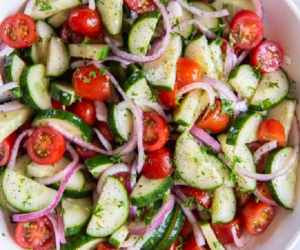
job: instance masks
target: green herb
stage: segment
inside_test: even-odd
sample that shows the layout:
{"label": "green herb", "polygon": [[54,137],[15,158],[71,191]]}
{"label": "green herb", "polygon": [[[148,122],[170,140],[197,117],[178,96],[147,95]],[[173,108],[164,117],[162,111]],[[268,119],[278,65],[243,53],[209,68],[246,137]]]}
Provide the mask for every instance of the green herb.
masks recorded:
{"label": "green herb", "polygon": [[100,213],[104,211],[103,207],[99,204],[97,204],[93,212],[93,215],[99,218],[103,218],[102,217]]}
{"label": "green herb", "polygon": [[227,114],[231,116],[233,114],[234,110],[232,106],[232,102],[230,102],[230,101],[226,99],[222,99],[221,102],[222,106],[222,110],[221,114],[224,115],[222,114]]}
{"label": "green herb", "polygon": [[258,68],[260,68],[262,66],[262,62],[260,61],[259,60],[257,67]]}
{"label": "green herb", "polygon": [[80,47],[84,47],[87,46],[88,42],[89,44],[89,39],[86,35],[83,41],[80,45]]}
{"label": "green herb", "polygon": [[269,88],[275,88],[273,87],[279,88],[278,83],[279,82],[275,83],[270,82],[269,84]]}
{"label": "green herb", "polygon": [[159,91],[156,89],[152,87],[150,87],[151,93],[152,94],[151,99],[152,102],[157,102],[158,97],[159,95]]}
{"label": "green herb", "polygon": [[176,248],[176,250],[181,250],[184,243],[184,240],[183,239],[179,234],[178,239],[179,243],[180,243]]}
{"label": "green herb", "polygon": [[188,0],[183,0],[183,2],[189,6],[191,6],[191,3],[188,2]]}
{"label": "green herb", "polygon": [[117,154],[116,154],[110,158],[114,163],[121,163],[121,157],[122,157],[119,153]]}
{"label": "green herb", "polygon": [[89,76],[96,78],[96,73],[98,72],[94,71],[90,71]]}
{"label": "green herb", "polygon": [[211,105],[210,108],[213,112],[217,106],[216,102],[215,104]]}
{"label": "green herb", "polygon": [[40,36],[39,35],[38,42],[43,42],[43,38]]}
{"label": "green herb", "polygon": [[131,95],[133,96],[137,96],[137,93],[133,92],[132,93]]}
{"label": "green herb", "polygon": [[145,162],[147,158],[147,157],[144,153],[143,158],[143,162]]}
{"label": "green herb", "polygon": [[235,227],[238,231],[239,229],[239,225],[237,224],[235,224]]}
{"label": "green herb", "polygon": [[180,102],[183,97],[184,96],[182,96],[178,97],[175,101],[175,103],[178,107],[180,104]]}
{"label": "green herb", "polygon": [[102,76],[106,75],[106,70],[110,69],[108,68],[110,67],[104,67],[99,69],[100,73]]}
{"label": "green herb", "polygon": [[88,78],[84,76],[83,79],[83,83],[90,83],[91,82],[91,78]]}
{"label": "green herb", "polygon": [[231,180],[235,183],[236,183],[238,179],[238,175],[236,171],[232,170],[230,176],[230,180]]}
{"label": "green herb", "polygon": [[255,197],[255,202],[258,203],[259,202],[259,198],[257,197]]}
{"label": "green herb", "polygon": [[223,245],[218,241],[214,241],[213,244],[215,248],[219,248]]}
{"label": "green herb", "polygon": [[225,3],[224,1],[222,8],[222,9],[226,9],[231,5],[229,3]]}
{"label": "green herb", "polygon": [[141,54],[144,55],[146,54],[147,50],[145,47],[139,47],[138,49]]}
{"label": "green herb", "polygon": [[125,207],[124,201],[120,201],[119,204],[118,206],[117,204],[118,208]]}
{"label": "green herb", "polygon": [[22,179],[19,179],[20,183],[22,183],[26,180],[24,178],[20,178]]}
{"label": "green herb", "polygon": [[268,98],[266,99],[262,102],[261,109],[264,110],[268,109],[271,105],[272,107],[272,103],[270,99]]}
{"label": "green herb", "polygon": [[242,39],[241,26],[239,23],[238,28],[238,39],[241,43]]}
{"label": "green herb", "polygon": [[235,41],[232,35],[232,31],[230,31],[229,36],[229,42],[231,47],[233,47],[235,43]]}
{"label": "green herb", "polygon": [[192,206],[195,198],[193,197],[191,197],[187,199],[183,204],[183,206],[189,209],[190,211],[192,208]]}
{"label": "green herb", "polygon": [[137,175],[135,174],[131,174],[131,181],[137,180],[136,179]]}
{"label": "green herb", "polygon": [[137,208],[136,215],[139,219],[144,211],[144,208],[139,208],[138,210]]}
{"label": "green herb", "polygon": [[168,6],[170,0],[160,0],[160,2],[166,6]]}
{"label": "green herb", "polygon": [[222,55],[222,60],[225,61],[226,57],[226,52],[223,52]]}
{"label": "green herb", "polygon": [[25,223],[24,223],[21,225],[25,228],[28,228],[29,226],[29,222]]}
{"label": "green herb", "polygon": [[[219,37],[223,37],[225,28],[226,28],[226,24],[219,24],[218,27],[213,30],[215,32],[216,32]],[[215,41],[217,45],[222,46],[223,42],[224,41],[218,38]]]}
{"label": "green herb", "polygon": [[181,30],[179,23],[180,24],[178,17],[177,19],[176,17],[176,22],[175,26],[177,26],[179,31]]}
{"label": "green herb", "polygon": [[262,77],[262,75],[260,71],[256,68],[255,67],[251,67],[252,72],[255,78],[257,79],[261,79]]}
{"label": "green herb", "polygon": [[170,125],[168,125],[169,131],[172,132],[174,128]]}
{"label": "green herb", "polygon": [[211,130],[207,129],[206,128],[206,132],[209,134],[211,134]]}
{"label": "green herb", "polygon": [[212,153],[212,147],[210,146],[204,146],[206,147],[202,147],[200,148],[202,153],[207,154],[208,153]]}
{"label": "green herb", "polygon": [[13,89],[12,92],[14,98],[18,98],[22,97],[22,93],[20,87],[17,87]]}
{"label": "green herb", "polygon": [[52,6],[50,4],[48,0],[36,0],[36,6],[38,6],[39,4],[40,8],[39,11],[45,11],[52,10]]}
{"label": "green herb", "polygon": [[26,204],[28,205],[31,205],[31,203],[27,202],[32,198],[30,194],[29,194],[25,201],[21,203],[24,205],[25,208]]}
{"label": "green herb", "polygon": [[96,221],[96,226],[97,224],[98,228],[103,229],[103,227],[98,223],[100,222]]}
{"label": "green herb", "polygon": [[90,213],[92,213],[93,209],[94,211],[94,206],[90,205],[92,206],[87,207],[86,210],[87,211]]}
{"label": "green herb", "polygon": [[6,236],[5,233],[2,233],[2,237],[5,237]]}
{"label": "green herb", "polygon": [[208,208],[205,208],[204,211],[204,216],[209,219],[210,217],[211,219],[211,213]]}
{"label": "green herb", "polygon": [[248,86],[249,91],[250,90],[255,90],[253,91],[257,90],[253,87],[251,86]]}
{"label": "green herb", "polygon": [[194,156],[193,159],[194,163],[197,163],[198,161],[197,157]]}
{"label": "green herb", "polygon": [[153,217],[151,216],[147,216],[145,219],[145,225],[150,225],[153,219]]}

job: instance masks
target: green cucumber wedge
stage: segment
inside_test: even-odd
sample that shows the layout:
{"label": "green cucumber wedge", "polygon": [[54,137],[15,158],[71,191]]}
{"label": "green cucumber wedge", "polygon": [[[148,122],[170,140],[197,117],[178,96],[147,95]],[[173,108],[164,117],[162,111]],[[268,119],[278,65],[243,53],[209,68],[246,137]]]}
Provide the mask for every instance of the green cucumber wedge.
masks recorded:
{"label": "green cucumber wedge", "polygon": [[[173,27],[179,25],[180,22],[184,22],[182,21],[193,19],[194,16],[188,11],[184,9],[182,9],[182,15],[179,17],[175,18],[170,18],[170,22]],[[184,39],[188,40],[193,36],[195,29],[195,25],[193,24],[185,27],[181,27],[179,26],[179,30],[177,33],[183,37]]]}
{"label": "green cucumber wedge", "polygon": [[[85,186],[85,178],[83,173],[80,169],[79,171],[76,171],[71,177],[66,186],[64,193],[67,191],[79,192],[83,190]],[[61,186],[61,181],[49,185],[51,187],[56,190],[59,190],[60,184]],[[68,195],[66,195],[64,196],[68,197]]]}
{"label": "green cucumber wedge", "polygon": [[69,15],[72,11],[74,9],[68,9],[66,10],[60,11],[60,12],[48,18],[47,21],[51,26],[55,28],[59,28],[64,22],[68,20]]}
{"label": "green cucumber wedge", "polygon": [[116,231],[109,239],[109,243],[116,248],[119,249],[124,241],[125,241],[129,233],[128,225],[124,224],[121,228]]}
{"label": "green cucumber wedge", "polygon": [[207,221],[203,220],[200,221],[200,226],[208,245],[209,246],[211,250],[225,250],[225,249],[222,245],[218,240],[215,234],[210,225]]}
{"label": "green cucumber wedge", "polygon": [[69,241],[66,244],[62,245],[62,250],[95,250],[99,244],[100,242],[104,242],[107,240],[104,238],[97,238],[90,236],[83,232],[78,234]]}
{"label": "green cucumber wedge", "polygon": [[6,82],[19,82],[23,69],[27,66],[19,56],[15,54],[11,54],[11,55],[5,57],[5,63],[4,67],[5,73],[5,78]]}
{"label": "green cucumber wedge", "polygon": [[115,164],[111,159],[110,157],[103,155],[98,155],[100,156],[96,156],[85,161],[85,164],[94,178],[99,179],[103,172],[111,166]]}
{"label": "green cucumber wedge", "polygon": [[220,81],[222,81],[224,73],[224,64],[223,60],[221,47],[223,43],[224,42],[220,39],[216,39],[209,43],[209,47],[211,52],[213,62],[216,69],[217,76]]}
{"label": "green cucumber wedge", "polygon": [[[94,185],[86,181],[85,180],[85,184],[83,188],[84,189],[79,190],[71,189],[65,189],[63,196],[67,198],[79,199],[83,198],[92,197],[93,192],[94,188]],[[60,185],[51,184],[53,185],[51,187],[57,190],[59,189]]]}
{"label": "green cucumber wedge", "polygon": [[77,95],[75,91],[73,86],[64,81],[58,80],[51,82],[50,87],[50,94],[52,98],[61,103],[69,106],[77,100]]}
{"label": "green cucumber wedge", "polygon": [[96,44],[88,44],[84,45],[78,44],[70,44],[68,45],[70,56],[74,57],[78,57],[83,58],[90,59],[98,61],[104,60],[107,56],[109,51],[109,47],[108,45]]}

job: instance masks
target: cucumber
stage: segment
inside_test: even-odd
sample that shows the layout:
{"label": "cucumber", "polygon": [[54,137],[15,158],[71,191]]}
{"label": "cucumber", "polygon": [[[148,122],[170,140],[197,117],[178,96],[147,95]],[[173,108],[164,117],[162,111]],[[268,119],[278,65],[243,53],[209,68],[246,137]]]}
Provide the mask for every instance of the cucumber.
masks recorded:
{"label": "cucumber", "polygon": [[223,42],[221,39],[216,39],[209,43],[209,46],[214,64],[217,74],[218,79],[221,81],[223,80],[224,70],[224,62],[223,62],[221,46],[222,46]]}
{"label": "cucumber", "polygon": [[39,54],[37,42],[34,42],[30,47],[24,48],[19,50],[21,57],[22,58],[26,59],[29,63],[34,64],[39,63],[40,57],[39,59]]}
{"label": "cucumber", "polygon": [[[251,152],[245,144],[243,145],[233,146],[226,144],[226,140],[227,136],[226,134],[218,135],[218,139],[221,145],[222,150],[229,160],[233,163],[238,161],[239,166],[246,169],[247,170],[254,173],[256,172],[256,165],[255,167],[253,156]],[[238,175],[238,187],[241,191],[245,193],[254,191],[256,189],[257,181],[243,176]]]}
{"label": "cucumber", "polygon": [[[93,193],[94,187],[95,186],[88,182],[85,182],[85,184],[82,190],[65,189],[64,194],[63,192],[64,197],[69,198],[77,199],[91,197]],[[53,186],[51,187],[58,190],[59,188],[59,186]]]}
{"label": "cucumber", "polygon": [[287,139],[289,137],[289,133],[292,125],[292,121],[295,113],[297,104],[297,100],[295,99],[286,99],[280,104],[274,108],[269,110],[268,110],[266,120],[273,119],[280,121],[283,126],[285,130],[285,134]]}
{"label": "cucumber", "polygon": [[[64,192],[65,197],[68,197],[68,195],[65,195],[65,192],[68,191],[79,192],[83,190],[85,186],[85,178],[83,173],[80,169],[79,171],[76,171],[71,177],[66,186],[66,188]],[[61,183],[61,181],[49,185],[51,187],[56,190],[59,190]]]}
{"label": "cucumber", "polygon": [[234,218],[236,213],[236,199],[234,189],[231,187],[220,187],[215,190],[213,200],[211,213],[212,215],[212,224],[216,225],[219,224],[227,223],[231,222]]}
{"label": "cucumber", "polygon": [[203,74],[209,76],[209,77],[217,79],[217,72],[214,63],[212,59],[212,54],[208,45],[208,42],[204,34],[202,36],[194,38],[186,47],[184,52],[184,56],[185,58],[193,60],[197,62],[201,65],[203,72]]}
{"label": "cucumber", "polygon": [[203,220],[200,221],[200,226],[206,240],[211,250],[225,250],[225,249],[222,245],[218,240],[215,234],[210,225],[207,221]]}
{"label": "cucumber", "polygon": [[[186,20],[189,20],[194,18],[193,14],[192,14],[188,11],[184,9],[182,9],[182,14],[180,17],[174,18],[170,18],[170,22],[173,27],[176,26],[180,25],[178,24]],[[187,26],[183,28],[179,26],[179,30],[177,33],[183,37],[184,39],[188,40],[193,36],[195,29],[195,25],[193,24],[188,26]]]}
{"label": "cucumber", "polygon": [[12,54],[10,55],[5,57],[5,63],[4,67],[5,79],[7,83],[10,82],[19,82],[23,70],[26,66],[26,65],[20,57],[16,54]]}
{"label": "cucumber", "polygon": [[85,164],[94,178],[99,179],[103,172],[111,166],[115,164],[111,159],[110,157],[103,155],[98,155],[100,156],[96,156],[85,161]]}
{"label": "cucumber", "polygon": [[107,56],[109,51],[109,47],[108,45],[96,44],[82,44],[84,45],[78,44],[70,44],[68,45],[70,56],[74,57],[78,57],[95,60],[98,61],[104,60]]}
{"label": "cucumber", "polygon": [[64,250],[94,250],[96,249],[100,242],[104,242],[107,240],[104,238],[97,238],[87,235],[83,232],[78,234],[65,244],[63,244],[61,249]]}
{"label": "cucumber", "polygon": [[78,199],[62,198],[61,204],[62,206],[62,213],[64,224],[65,232],[65,236],[70,236],[78,234],[88,221],[91,215],[91,213],[90,209],[92,205],[92,200],[89,196],[88,198]]}
{"label": "cucumber", "polygon": [[33,212],[41,210],[49,206],[53,202],[58,192],[38,183],[18,173],[8,169],[5,169],[3,176],[2,187],[4,196],[7,203],[13,207],[21,212]]}
{"label": "cucumber", "polygon": [[133,191],[130,197],[132,205],[139,207],[143,207],[148,205],[164,197],[166,192],[169,190],[172,185],[172,178],[173,177],[169,176],[163,179],[149,179],[144,176],[141,176],[133,190]]}
{"label": "cucumber", "polygon": [[128,235],[129,234],[128,225],[124,224],[121,228],[116,231],[109,239],[109,243],[113,246],[118,249],[120,248],[123,242],[124,242]]}
{"label": "cucumber", "polygon": [[22,73],[20,80],[20,85],[22,97],[25,102],[31,109],[36,110],[42,110],[46,109],[51,108],[51,98],[48,92],[48,87],[49,83],[47,78],[45,78],[45,73],[46,69],[43,64],[36,64],[25,68]]}
{"label": "cucumber", "polygon": [[47,109],[49,110],[44,110],[39,112],[35,117],[34,121],[32,122],[32,126],[35,127],[45,126],[51,123],[59,126],[65,130],[71,133],[73,136],[86,141],[90,142],[93,134],[93,131],[91,127],[84,121],[83,120],[72,113],[67,111],[61,110],[57,110]]}
{"label": "cucumber", "polygon": [[[175,82],[176,79],[177,61],[181,54],[182,50],[182,41],[180,36],[176,35],[172,35],[170,43],[165,54],[159,59],[153,62],[143,64],[143,69],[146,73],[146,77],[149,83],[154,87],[161,90],[172,91],[174,90]],[[161,47],[157,46],[157,50]]]}
{"label": "cucumber", "polygon": [[252,99],[248,109],[261,111],[270,109],[281,103],[286,97],[289,92],[290,88],[290,82],[287,75],[283,70],[284,69],[280,69],[275,72],[264,74]]}
{"label": "cucumber", "polygon": [[258,70],[252,66],[247,64],[240,66],[232,70],[229,76],[229,83],[234,89],[234,90],[244,98],[250,101],[252,98],[257,88],[261,78],[261,76]]}
{"label": "cucumber", "polygon": [[57,77],[65,73],[69,67],[70,63],[70,55],[67,47],[63,41],[62,39],[56,37],[52,37],[49,44],[49,51],[47,59],[46,76],[49,77]]}
{"label": "cucumber", "polygon": [[51,82],[50,87],[50,94],[52,98],[61,103],[69,106],[77,100],[77,95],[75,91],[73,86],[64,81],[58,80]]}
{"label": "cucumber", "polygon": [[120,34],[122,28],[123,8],[123,0],[109,0],[111,1],[96,0],[96,6],[99,13],[102,21],[107,30],[110,34],[115,35]]}
{"label": "cucumber", "polygon": [[[273,199],[275,200],[277,204],[289,210],[293,210],[295,205],[296,189],[295,190],[296,184],[298,165],[298,159],[294,165],[292,169],[286,174],[282,176],[267,182],[267,184]],[[285,147],[276,150],[270,153],[267,159],[265,170],[265,174],[270,174],[275,172],[282,168],[287,162],[294,149],[289,147]]]}
{"label": "cucumber", "polygon": [[21,175],[23,175],[27,177],[31,177],[26,174],[26,167],[31,161],[30,157],[26,154],[21,155],[23,154],[19,155],[16,159],[16,162],[14,166],[14,172],[16,172]]}
{"label": "cucumber", "polygon": [[209,154],[202,150],[199,146],[195,141],[190,133],[186,129],[179,137],[176,142],[175,149],[175,166],[180,178],[191,186],[203,190],[212,190],[223,185],[224,179],[222,175],[216,169],[213,164],[214,162]]}
{"label": "cucumber", "polygon": [[114,138],[118,141],[122,143],[128,141],[128,140],[133,129],[133,118],[132,113],[128,110],[127,109],[123,110],[119,110],[118,105],[110,105],[108,109],[107,116],[107,120],[109,128]]}
{"label": "cucumber", "polygon": [[60,12],[48,18],[47,21],[51,26],[55,28],[59,28],[64,22],[68,20],[69,15],[72,11],[74,9],[68,9],[66,10],[60,11]]}
{"label": "cucumber", "polygon": [[7,205],[4,195],[2,187],[3,178],[4,170],[5,172],[5,167],[1,167],[0,170],[0,206],[6,209],[6,210],[10,210],[9,209],[7,206]]}
{"label": "cucumber", "polygon": [[94,237],[105,237],[111,235],[121,227],[126,221],[128,217],[129,213],[129,201],[127,192],[122,183],[117,179],[113,177],[107,177],[104,187],[96,207],[87,228],[87,234]]}
{"label": "cucumber", "polygon": [[153,12],[147,12],[141,15],[135,20],[129,33],[128,42],[128,48],[130,53],[134,55],[146,55],[146,54],[149,49],[149,45],[155,29],[159,18],[160,16],[160,12],[156,11],[151,11]]}
{"label": "cucumber", "polygon": [[122,83],[126,81],[127,77],[126,69],[123,66],[120,62],[114,61],[110,61],[109,67],[110,71],[110,72],[116,79],[119,83]]}
{"label": "cucumber", "polygon": [[257,141],[257,135],[258,129],[263,120],[262,116],[259,114],[255,112],[247,111],[249,112],[240,113],[236,119],[234,121],[227,135],[226,143],[230,145],[236,146],[237,145],[241,145],[255,141]]}

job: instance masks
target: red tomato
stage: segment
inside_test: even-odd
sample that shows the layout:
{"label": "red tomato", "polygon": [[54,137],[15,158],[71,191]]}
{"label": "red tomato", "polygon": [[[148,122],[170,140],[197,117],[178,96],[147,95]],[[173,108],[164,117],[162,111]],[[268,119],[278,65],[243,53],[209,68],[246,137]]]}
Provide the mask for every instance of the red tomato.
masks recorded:
{"label": "red tomato", "polygon": [[189,241],[183,244],[182,250],[203,250],[206,248],[199,247],[197,243],[194,235],[192,235]]}
{"label": "red tomato", "polygon": [[266,183],[264,182],[258,182],[257,185],[257,189],[259,192],[260,193],[266,198],[270,200],[274,200],[273,199],[270,192],[268,187]]}
{"label": "red tomato", "polygon": [[65,152],[66,148],[66,144],[65,140],[63,136],[53,129],[49,127],[39,127],[31,134],[27,142],[27,152],[30,158],[35,162],[41,165],[49,165],[53,164],[57,162],[61,159]]}
{"label": "red tomato", "polygon": [[70,14],[68,20],[69,25],[74,32],[81,35],[95,38],[102,34],[104,29],[103,25],[101,21],[98,13],[97,10],[93,10],[86,6],[82,6],[84,7],[78,7],[73,10]]}
{"label": "red tomato", "polygon": [[100,70],[96,67],[93,65],[90,65],[79,68],[74,72],[72,81],[76,92],[83,98],[85,98],[91,100],[97,100],[104,101],[108,99],[110,94],[110,90],[109,81],[108,77],[105,75],[101,75]]}
{"label": "red tomato", "polygon": [[19,49],[31,46],[36,40],[37,36],[36,25],[33,19],[27,15],[25,14],[16,14],[5,19],[2,23],[0,28],[1,32],[1,38],[3,42],[4,43],[10,47],[17,49]]}
{"label": "red tomato", "polygon": [[76,102],[73,107],[72,112],[86,122],[88,125],[93,126],[95,123],[97,119],[96,116],[96,110],[94,102],[90,100],[84,99],[83,100]]}
{"label": "red tomato", "polygon": [[173,109],[175,109],[177,107],[176,100],[176,94],[178,87],[176,82],[173,91],[159,91],[159,93],[158,97],[161,103],[167,107]]}
{"label": "red tomato", "polygon": [[29,221],[19,222],[15,231],[15,240],[21,247],[25,249],[42,250],[49,250],[55,247],[55,235],[53,226],[50,220],[45,216]]}
{"label": "red tomato", "polygon": [[286,142],[286,138],[285,131],[283,125],[279,121],[272,119],[264,121],[263,121],[259,127],[258,132],[258,140],[262,142],[274,141],[278,141],[277,142],[278,147],[282,147],[284,146]]}
{"label": "red tomato", "polygon": [[114,138],[110,130],[109,129],[108,124],[109,123],[100,121],[99,120],[98,125],[99,130],[101,133],[105,138],[107,140],[111,142],[115,141],[114,140]]}
{"label": "red tomato", "polygon": [[[82,147],[78,145],[76,145],[75,148],[76,151],[79,156],[79,158],[83,161],[87,160],[88,159],[92,158],[100,154],[96,152]],[[99,148],[102,148],[102,146],[97,138],[93,138],[91,144]]]}
{"label": "red tomato", "polygon": [[[257,169],[257,173],[264,173],[265,171],[265,166],[269,153],[265,153],[261,158],[257,164],[256,163]],[[261,147],[264,143],[265,142],[251,142],[253,143],[248,143],[247,145],[250,150],[252,153],[253,154],[255,153],[257,149]]]}
{"label": "red tomato", "polygon": [[283,55],[284,57],[283,51],[280,46],[276,43],[272,41],[266,41],[264,42],[263,42],[254,49],[250,58],[250,62],[253,66],[258,68],[260,72],[265,73],[269,73],[277,71],[281,65],[283,61]]}
{"label": "red tomato", "polygon": [[143,115],[144,130],[143,137],[143,141],[144,149],[147,151],[155,151],[162,148],[166,143],[169,137],[169,132],[168,125],[164,118],[158,114],[154,112],[144,112]]}
{"label": "red tomato", "polygon": [[156,151],[150,152],[149,152],[145,161],[143,168],[142,174],[146,177],[150,179],[160,179],[165,178],[171,174],[174,167],[173,162],[172,162],[174,157],[173,153],[167,148],[162,148]]}
{"label": "red tomato", "polygon": [[0,166],[4,166],[8,163],[11,153],[13,147],[17,138],[17,133],[15,132],[13,132],[0,143]]}
{"label": "red tomato", "polygon": [[241,192],[240,190],[236,189],[235,192],[237,200],[237,205],[238,207],[242,207],[246,205],[249,200],[250,196],[249,194]]}
{"label": "red tomato", "polygon": [[182,237],[184,241],[188,239],[188,237],[192,234],[193,230],[193,228],[191,224],[187,218],[186,217],[184,223],[180,232],[180,236]]}
{"label": "red tomato", "polygon": [[205,208],[210,208],[212,204],[212,199],[210,195],[209,195],[207,191],[200,190],[192,187],[186,186],[182,186],[184,187],[181,187],[183,193],[191,197],[195,197],[199,204]]}
{"label": "red tomato", "polygon": [[235,41],[235,45],[240,48],[243,49],[252,49],[256,47],[262,40],[263,39],[264,31],[263,25],[260,18],[259,18],[257,14],[252,11],[246,10],[241,10],[243,11],[238,12],[234,17],[231,24],[232,36]]}
{"label": "red tomato", "polygon": [[250,234],[255,235],[259,235],[265,231],[268,227],[272,221],[274,217],[274,211],[273,207],[267,204],[260,202],[256,203],[255,201],[251,201],[243,208],[242,213],[242,215],[243,223]]}
{"label": "red tomato", "polygon": [[218,240],[223,244],[229,244],[234,242],[233,236],[231,230],[232,227],[236,227],[237,235],[239,238],[241,235],[242,224],[242,220],[238,215],[233,221],[228,223],[217,225],[215,225],[211,224],[211,227],[215,234]]}
{"label": "red tomato", "polygon": [[31,128],[32,127],[31,125],[32,123],[32,119],[28,120],[21,126],[17,129],[17,133],[20,134],[25,131]]}
{"label": "red tomato", "polygon": [[115,248],[112,248],[108,247],[103,243],[99,243],[98,248],[97,246],[97,250],[115,250]]}
{"label": "red tomato", "polygon": [[179,240],[177,238],[172,245],[167,248],[167,250],[177,250],[177,248],[180,244]]}
{"label": "red tomato", "polygon": [[135,12],[139,13],[140,14],[147,12],[152,11],[156,8],[156,6],[153,0],[125,0],[125,1],[129,8]]}
{"label": "red tomato", "polygon": [[64,110],[69,111],[71,110],[71,106],[68,106],[63,104],[59,102],[54,99],[51,98],[51,105],[53,109]]}
{"label": "red tomato", "polygon": [[216,99],[215,106],[211,107],[208,108],[198,119],[195,124],[199,127],[205,130],[208,130],[210,133],[215,134],[221,133],[228,125],[230,120],[230,116],[227,114],[223,114],[222,116],[222,105],[220,101]]}
{"label": "red tomato", "polygon": [[116,174],[114,174],[114,178],[115,177],[123,184],[126,189],[128,180],[129,176],[129,173],[127,172],[120,172]]}

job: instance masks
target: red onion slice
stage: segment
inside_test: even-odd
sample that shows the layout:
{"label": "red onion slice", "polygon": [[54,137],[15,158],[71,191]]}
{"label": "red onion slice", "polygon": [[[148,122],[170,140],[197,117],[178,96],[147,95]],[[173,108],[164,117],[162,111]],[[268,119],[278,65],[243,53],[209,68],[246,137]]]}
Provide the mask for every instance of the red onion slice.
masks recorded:
{"label": "red onion slice", "polygon": [[167,7],[168,15],[169,13],[169,18],[178,18],[182,16],[183,15],[183,11],[181,7],[178,3],[174,1],[170,1]]}
{"label": "red onion slice", "polygon": [[6,56],[10,55],[14,50],[14,49],[10,47],[5,44],[0,40],[0,58]]}
{"label": "red onion slice", "polygon": [[94,130],[96,133],[100,141],[105,148],[106,150],[111,151],[113,148],[109,141],[105,139],[105,138],[102,134],[98,129],[94,128]]}
{"label": "red onion slice", "polygon": [[70,64],[72,65],[70,65],[71,69],[73,69],[80,68],[85,66],[89,64],[90,62],[91,64],[91,60],[79,60],[77,61],[76,61]]}
{"label": "red onion slice", "polygon": [[57,216],[58,230],[58,234],[61,244],[65,244],[66,242],[65,234],[65,230],[63,218],[62,213],[61,205],[59,204],[56,209],[57,211]]}
{"label": "red onion slice", "polygon": [[19,85],[19,84],[15,82],[12,82],[8,83],[4,84],[6,85],[0,86],[0,96],[7,91],[13,89],[20,86]]}
{"label": "red onion slice", "polygon": [[225,165],[229,167],[230,166],[233,164],[227,159],[226,158],[224,155],[225,154],[220,153],[219,152],[218,157]]}
{"label": "red onion slice", "polygon": [[245,59],[250,53],[250,50],[244,50],[239,56],[237,60],[236,66],[239,66]]}
{"label": "red onion slice", "polygon": [[251,235],[249,234],[247,230],[244,230],[244,232],[242,236],[240,237],[242,238],[238,238],[237,234],[237,230],[235,226],[234,225],[231,229],[232,234],[234,239],[234,241],[237,246],[237,247],[242,248],[246,246],[250,240],[251,239]]}
{"label": "red onion slice", "polygon": [[24,12],[24,14],[28,15],[30,16],[34,7],[36,3],[36,0],[29,0],[26,5]]}
{"label": "red onion slice", "polygon": [[272,206],[278,206],[277,203],[273,200],[269,199],[260,193],[258,189],[256,189],[254,193],[254,195],[258,198],[259,198],[260,201],[264,203],[268,204]]}
{"label": "red onion slice", "polygon": [[105,60],[99,61],[99,63],[103,63],[109,61],[115,61],[119,62],[124,65],[128,65],[132,63],[133,62],[129,61],[117,56],[109,56],[104,59]]}
{"label": "red onion slice", "polygon": [[107,108],[104,102],[98,101],[94,101],[96,109],[96,116],[98,121],[108,122],[107,121]]}
{"label": "red onion slice", "polygon": [[0,112],[8,112],[21,109],[21,108],[25,107],[25,105],[21,103],[17,100],[14,101],[0,105]]}
{"label": "red onion slice", "polygon": [[254,159],[256,165],[258,162],[264,154],[276,148],[277,148],[277,143],[276,141],[272,141],[270,142],[269,142],[265,144],[259,148],[258,148],[254,154]]}
{"label": "red onion slice", "polygon": [[226,53],[224,69],[223,81],[227,82],[228,80],[229,75],[234,66],[234,56],[233,58],[234,53],[233,49],[230,45],[230,44],[226,39],[222,39],[225,44],[226,42]]}
{"label": "red onion slice", "polygon": [[132,246],[139,240],[141,236],[139,235],[130,235],[127,240],[122,243],[121,248],[127,248]]}
{"label": "red onion slice", "polygon": [[131,194],[137,182],[137,173],[136,169],[137,163],[137,158],[136,156],[134,160],[131,164],[129,168],[129,177],[127,181],[128,181],[127,186],[128,195],[129,194]]}
{"label": "red onion slice", "polygon": [[56,246],[56,250],[60,250],[60,243],[59,230],[57,220],[51,213],[50,213],[46,215],[51,222],[53,226],[55,237]]}
{"label": "red onion slice", "polygon": [[95,4],[95,0],[89,0],[89,9],[95,10],[96,6]]}
{"label": "red onion slice", "polygon": [[[188,199],[188,197],[184,194],[179,186],[175,186],[172,188],[176,195],[182,202],[186,202]],[[196,205],[194,204],[193,203],[190,210],[194,210],[197,209]]]}
{"label": "red onion slice", "polygon": [[244,100],[233,104],[233,106],[234,110],[242,112],[244,112],[248,110],[248,104],[247,100]]}
{"label": "red onion slice", "polygon": [[257,15],[261,18],[262,21],[264,17],[264,12],[262,0],[252,0],[253,3],[255,7],[255,11]]}

